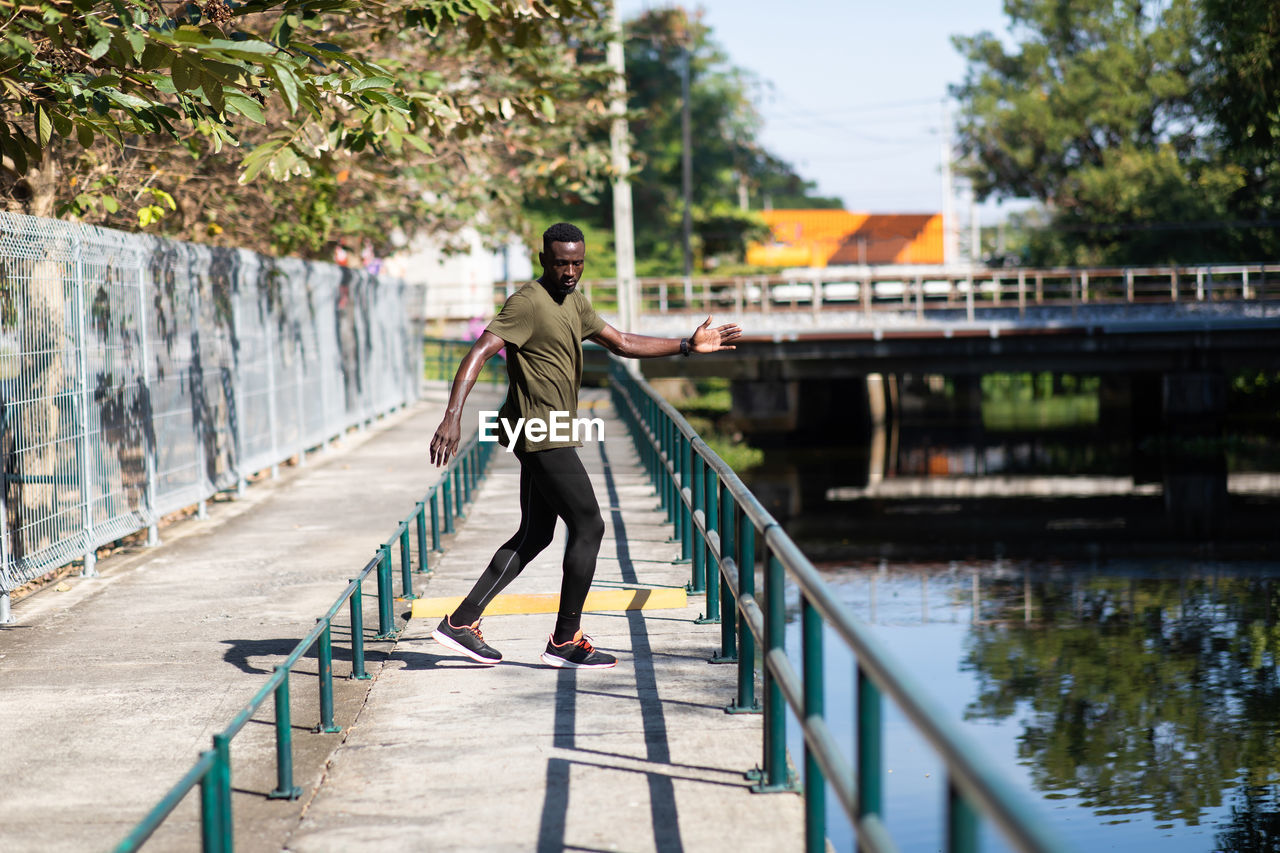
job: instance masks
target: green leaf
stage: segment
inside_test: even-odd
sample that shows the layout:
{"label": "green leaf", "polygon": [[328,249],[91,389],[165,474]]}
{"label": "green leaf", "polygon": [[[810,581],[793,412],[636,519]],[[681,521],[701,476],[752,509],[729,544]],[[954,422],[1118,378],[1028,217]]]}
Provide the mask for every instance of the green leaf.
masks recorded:
{"label": "green leaf", "polygon": [[76,127],[76,134],[78,142],[83,148],[87,148],[91,147],[95,139],[95,135],[91,127],[81,124]]}
{"label": "green leaf", "polygon": [[356,80],[350,86],[348,92],[354,93],[373,88],[391,88],[395,86],[395,81],[388,77],[370,77]]}
{"label": "green leaf", "polygon": [[47,107],[43,105],[37,105],[36,114],[36,119],[37,135],[41,148],[45,148],[49,145],[53,132],[53,124]]}
{"label": "green leaf", "polygon": [[73,127],[71,119],[60,112],[53,112],[51,116],[55,130],[61,138],[68,138],[72,135]]}
{"label": "green leaf", "polygon": [[293,72],[288,66],[278,65],[267,68],[269,75],[291,114],[295,113],[298,107],[298,82]]}
{"label": "green leaf", "polygon": [[175,56],[172,63],[171,72],[172,80],[176,90],[180,92],[188,92],[198,88],[198,79],[195,70],[187,60],[180,56]]}
{"label": "green leaf", "polygon": [[108,213],[113,214],[117,213],[119,209],[119,202],[112,196],[107,195],[100,198],[104,208]]}
{"label": "green leaf", "polygon": [[142,55],[141,64],[144,69],[151,70],[162,67],[171,52],[168,48],[155,42],[150,42],[146,47]]}
{"label": "green leaf", "polygon": [[234,111],[259,124],[265,124],[265,117],[261,106],[253,99],[239,92],[227,89],[224,93],[224,98],[227,109]]}
{"label": "green leaf", "polygon": [[200,76],[202,90],[211,107],[220,114],[225,112],[225,104],[223,84],[210,74],[202,72]]}
{"label": "green leaf", "polygon": [[541,110],[543,114],[549,121],[554,122],[556,119],[556,108],[554,100],[549,95],[543,95],[540,102]]}
{"label": "green leaf", "polygon": [[279,50],[276,46],[266,42],[257,40],[235,41],[220,39],[215,39],[200,47],[205,50],[216,50],[234,55],[241,54],[255,56],[273,55]]}

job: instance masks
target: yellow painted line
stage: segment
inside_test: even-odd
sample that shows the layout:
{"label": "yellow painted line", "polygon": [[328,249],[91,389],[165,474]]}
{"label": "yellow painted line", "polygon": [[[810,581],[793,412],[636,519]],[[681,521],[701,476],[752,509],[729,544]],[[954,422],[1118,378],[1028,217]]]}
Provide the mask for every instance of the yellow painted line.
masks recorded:
{"label": "yellow painted line", "polygon": [[[681,588],[663,589],[602,589],[589,592],[582,612],[648,609],[683,609],[687,603],[686,591]],[[559,593],[538,594],[505,594],[497,596],[485,610],[485,615],[556,613],[559,607]],[[461,595],[447,597],[421,598],[413,601],[412,617],[437,617],[452,613],[464,599]]]}

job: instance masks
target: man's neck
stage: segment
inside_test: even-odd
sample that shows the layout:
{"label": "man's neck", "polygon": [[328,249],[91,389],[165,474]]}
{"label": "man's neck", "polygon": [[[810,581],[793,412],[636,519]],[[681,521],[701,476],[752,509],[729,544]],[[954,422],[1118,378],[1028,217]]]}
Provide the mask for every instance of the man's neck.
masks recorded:
{"label": "man's neck", "polygon": [[540,277],[536,280],[558,304],[562,304],[563,302],[572,291],[571,289],[565,289],[547,281]]}

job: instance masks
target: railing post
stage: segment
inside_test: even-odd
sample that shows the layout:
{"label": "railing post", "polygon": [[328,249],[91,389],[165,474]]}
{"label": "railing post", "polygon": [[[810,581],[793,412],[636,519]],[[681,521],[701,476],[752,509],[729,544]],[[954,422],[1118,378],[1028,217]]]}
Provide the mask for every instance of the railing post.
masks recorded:
{"label": "railing post", "polygon": [[318,640],[319,692],[320,719],[317,731],[321,733],[338,733],[342,729],[334,724],[332,657],[331,626],[328,620],[321,618],[316,621],[325,623]]}
{"label": "railing post", "polygon": [[384,544],[379,546],[379,558],[377,570],[378,601],[379,607],[379,633],[374,637],[378,639],[387,639],[394,636],[393,597],[390,566],[391,560],[389,547]]}
{"label": "railing post", "polygon": [[434,487],[429,494],[429,500],[431,520],[431,528],[432,550],[439,552],[442,550],[441,545],[441,532],[440,527],[439,504],[437,491]]}
{"label": "railing post", "polygon": [[[200,777],[201,847],[203,853],[212,853],[221,849],[220,828],[219,797],[214,769],[216,762],[216,756],[214,763],[210,765],[210,769]],[[212,750],[201,754],[201,760],[207,755],[212,754]]]}
{"label": "railing post", "polygon": [[430,573],[428,554],[426,518],[426,507],[424,501],[418,501],[415,506],[415,510],[418,556],[418,572],[423,573]]}
{"label": "railing post", "polygon": [[215,734],[213,738],[215,760],[210,771],[215,828],[213,850],[219,853],[233,853],[233,829],[231,791],[231,773],[229,749],[230,739],[226,734]]}
{"label": "railing post", "polygon": [[[755,672],[756,650],[755,640],[746,618],[739,614],[737,618],[739,655],[737,677],[737,695],[735,703],[726,708],[727,713],[758,713],[762,710],[755,696]],[[737,562],[739,593],[740,597],[754,597],[755,587],[755,527],[739,506],[735,506],[733,512],[738,552]]]}
{"label": "railing post", "polygon": [[367,680],[371,678],[365,669],[362,579],[352,579],[356,586],[349,600],[350,608],[350,619],[352,650],[352,669],[351,678],[357,680]]}
{"label": "railing post", "polygon": [[857,771],[856,776],[857,804],[856,813],[859,820],[872,815],[880,815],[882,808],[882,701],[879,689],[860,665],[855,664],[855,678],[857,695],[856,748]]}
{"label": "railing post", "polygon": [[463,493],[462,460],[458,460],[452,468],[453,491],[455,500],[454,511],[455,517],[459,519],[465,518],[464,512]]}
{"label": "railing post", "polygon": [[[821,617],[807,597],[802,597],[802,650],[804,718],[807,721],[824,718],[824,681],[823,626]],[[804,779],[806,846],[807,853],[824,853],[826,845],[825,804],[826,785],[824,776],[815,753],[806,740],[804,752],[805,772]]]}
{"label": "railing post", "polygon": [[955,785],[954,781],[949,779],[947,794],[947,853],[975,853],[979,850],[978,841],[978,818],[976,812]]}
{"label": "railing post", "polygon": [[719,607],[721,630],[721,653],[710,660],[714,663],[736,662],[738,658],[736,636],[736,603],[723,566],[731,559],[735,564],[738,558],[735,533],[734,500],[727,486],[721,481],[719,485],[719,526],[721,563],[717,572],[719,592]]}
{"label": "railing post", "polygon": [[689,545],[688,550],[692,563],[692,581],[691,592],[705,592],[707,586],[705,538],[700,535],[695,523],[695,515],[700,510],[704,512],[704,525],[706,521],[704,499],[704,477],[702,471],[704,466],[701,455],[692,451],[692,440],[686,440],[688,485],[690,494],[690,505],[687,516],[687,526],[684,533]]}
{"label": "railing post", "polygon": [[[702,540],[702,546],[706,595],[706,606],[705,617],[699,621],[705,624],[716,624],[721,622],[722,617],[720,604],[722,585],[719,563],[711,554],[708,544],[710,532],[719,532],[719,492],[715,471],[700,457],[702,472],[702,503],[707,534]],[[719,546],[723,548],[723,535]]]}
{"label": "railing post", "polygon": [[[680,470],[678,504],[680,520],[681,562],[692,562],[694,532],[692,516],[693,510],[692,504],[694,492],[691,481],[693,466],[691,440],[677,431],[677,452],[681,460]],[[695,574],[692,579],[694,592],[703,592],[703,578]],[[690,489],[690,503],[686,504],[684,498],[685,487]]]}
{"label": "railing post", "polygon": [[454,533],[453,516],[452,479],[450,473],[446,471],[446,474],[442,481],[443,490],[444,534],[450,534]]}
{"label": "railing post", "polygon": [[1025,316],[1026,304],[1026,279],[1024,270],[1019,270],[1018,275],[1018,309],[1020,318]]}
{"label": "railing post", "polygon": [[410,601],[419,598],[414,594],[412,577],[413,573],[410,546],[408,522],[403,522],[400,526],[399,540],[401,569],[402,593],[403,600]]}
{"label": "railing post", "polygon": [[759,793],[797,790],[788,770],[785,739],[786,719],[786,703],[769,663],[769,657],[776,652],[785,655],[785,623],[784,570],[776,556],[766,550],[764,615],[766,642],[764,653],[763,682],[765,697],[764,718],[763,763],[759,780],[751,789]]}
{"label": "railing post", "polygon": [[289,670],[277,665],[274,669],[277,673],[283,672],[280,682],[274,692],[277,770],[277,787],[267,795],[272,799],[297,799],[301,793],[301,788],[293,784],[293,772],[291,730],[291,718],[289,688]]}

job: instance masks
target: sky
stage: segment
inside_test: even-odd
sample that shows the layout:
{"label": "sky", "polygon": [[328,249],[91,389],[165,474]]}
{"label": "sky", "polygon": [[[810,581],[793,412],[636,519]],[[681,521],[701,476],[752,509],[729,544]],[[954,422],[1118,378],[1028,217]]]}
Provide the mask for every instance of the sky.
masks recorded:
{"label": "sky", "polygon": [[[791,163],[802,177],[816,181],[818,194],[839,196],[848,210],[885,213],[938,212],[943,208],[942,153],[943,106],[949,85],[962,81],[966,65],[949,40],[952,34],[970,35],[985,30],[1008,36],[1001,0],[917,0],[907,3],[860,0],[690,0],[685,6],[704,11],[704,20],[733,63],[759,78],[754,100],[765,121],[760,140],[769,151]],[[649,0],[620,0],[624,20],[646,9],[673,5]],[[985,223],[999,221],[1011,208],[990,203],[980,207],[979,218]],[[956,213],[967,214],[967,203],[961,196]]]}

